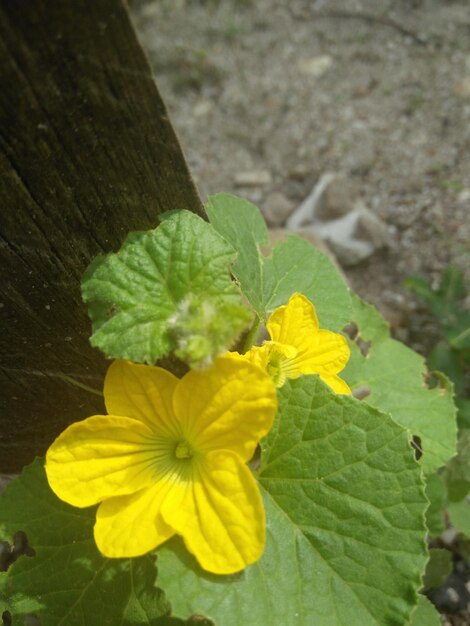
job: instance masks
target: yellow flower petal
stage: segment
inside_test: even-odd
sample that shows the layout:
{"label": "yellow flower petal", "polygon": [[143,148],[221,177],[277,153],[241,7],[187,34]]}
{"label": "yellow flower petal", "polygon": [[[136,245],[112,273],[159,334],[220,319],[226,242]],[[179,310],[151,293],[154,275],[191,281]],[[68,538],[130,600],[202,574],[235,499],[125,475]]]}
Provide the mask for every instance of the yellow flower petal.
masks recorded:
{"label": "yellow flower petal", "polygon": [[247,361],[259,367],[265,371],[267,367],[268,359],[268,351],[262,346],[254,346],[243,355],[236,352],[229,352],[228,355],[232,358],[237,359],[241,361]]}
{"label": "yellow flower petal", "polygon": [[87,507],[110,497],[132,493],[151,483],[154,479],[153,465],[155,461],[151,446],[153,434],[145,424],[137,420],[119,416],[93,416],[70,426],[56,439],[47,452],[45,469],[50,486],[59,498],[77,507]]}
{"label": "yellow flower petal", "polygon": [[296,347],[298,351],[303,351],[306,347],[309,337],[319,329],[319,322],[313,304],[302,294],[295,293],[290,298],[287,304],[276,309],[270,316],[266,325],[271,338],[274,341]]}
{"label": "yellow flower petal", "polygon": [[263,504],[257,483],[249,470],[236,454],[225,450],[210,452],[198,468],[199,472],[181,500],[181,492],[170,492],[163,504],[162,513],[165,520],[177,533],[182,535],[186,546],[194,555],[205,570],[219,574],[230,574],[241,570],[258,559],[261,555],[265,544],[265,516]]}
{"label": "yellow flower petal", "polygon": [[320,330],[310,336],[308,345],[304,351],[300,352],[294,360],[296,365],[302,373],[317,373],[321,376],[327,375],[336,374],[344,368],[350,356],[350,351],[346,339],[340,334],[325,330]]}
{"label": "yellow flower petal", "polygon": [[194,447],[203,450],[225,449],[234,451],[243,459],[247,461],[251,458],[259,440],[266,435],[272,425],[277,407],[277,400],[274,386],[269,376],[263,370],[247,361],[231,357],[227,355],[216,360],[212,366],[204,370],[191,370],[179,382],[174,393],[174,411],[180,420],[183,431]]}
{"label": "yellow flower petal", "polygon": [[159,429],[163,427],[170,433],[177,435],[177,429],[174,415],[172,409],[172,398],[178,379],[167,370],[157,367],[136,364],[122,360],[117,360],[112,363],[107,372],[104,385],[104,392],[106,408],[109,414],[127,416],[141,421],[153,429],[157,423]]}
{"label": "yellow flower petal", "polygon": [[94,533],[95,541],[100,552],[105,556],[119,558],[140,556],[153,549],[174,535],[175,531],[164,522],[160,513],[162,503],[173,486],[170,482],[166,481],[140,491],[131,495],[112,498],[105,501],[98,508]]}
{"label": "yellow flower petal", "polygon": [[352,394],[351,390],[345,381],[336,375],[322,375],[321,378],[324,382],[330,386],[332,390],[339,394]]}
{"label": "yellow flower petal", "polygon": [[205,370],[189,372],[181,381],[159,368],[135,365],[121,361],[111,367],[105,383],[106,404],[118,415],[94,416],[71,426],[58,437],[47,453],[46,470],[50,484],[60,498],[78,507],[100,502],[95,527],[95,540],[102,553],[109,557],[134,557],[148,552],[178,532],[204,568],[215,573],[231,573],[242,569],[260,557],[265,541],[264,510],[257,484],[244,462],[251,457],[260,438],[267,433],[273,421],[277,405],[274,385],[265,371],[246,360],[225,356]]}
{"label": "yellow flower petal", "polygon": [[[265,342],[261,348],[253,348],[245,355],[248,360],[258,362],[272,377],[277,386],[282,386],[286,378],[295,378],[303,374],[317,374],[338,393],[350,393],[349,386],[336,375],[345,367],[350,355],[350,351],[346,340],[342,335],[326,330],[320,329],[314,306],[305,296],[296,293],[292,295],[287,304],[276,309],[270,317],[267,325],[272,341]],[[288,352],[288,348],[295,350],[295,354]]]}

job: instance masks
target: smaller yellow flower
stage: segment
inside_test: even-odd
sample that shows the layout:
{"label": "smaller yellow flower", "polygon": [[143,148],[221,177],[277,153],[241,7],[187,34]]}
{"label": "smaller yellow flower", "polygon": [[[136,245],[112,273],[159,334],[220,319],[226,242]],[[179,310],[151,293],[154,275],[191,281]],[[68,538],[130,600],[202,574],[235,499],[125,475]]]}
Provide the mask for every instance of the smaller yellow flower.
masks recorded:
{"label": "smaller yellow flower", "polygon": [[109,415],[95,415],[68,427],[48,449],[45,466],[49,484],[58,497],[74,506],[85,507],[99,503],[94,533],[97,548],[107,557],[132,557],[141,555],[155,548],[175,534],[181,535],[188,550],[194,554],[203,568],[213,573],[228,574],[241,570],[261,556],[265,542],[265,515],[260,492],[256,481],[246,464],[252,457],[258,442],[270,430],[277,407],[274,385],[264,371],[250,363],[227,356],[218,359],[206,370],[191,370],[181,380],[162,368],[115,361],[108,370],[104,386],[105,402]]}
{"label": "smaller yellow flower", "polygon": [[350,395],[351,389],[337,374],[346,366],[350,353],[346,340],[342,335],[320,328],[315,309],[312,303],[302,294],[294,293],[287,304],[276,309],[269,318],[267,327],[271,340],[250,349],[243,357],[265,369],[272,378],[277,387],[282,386],[287,378],[295,378],[303,374],[316,374],[337,393]]}

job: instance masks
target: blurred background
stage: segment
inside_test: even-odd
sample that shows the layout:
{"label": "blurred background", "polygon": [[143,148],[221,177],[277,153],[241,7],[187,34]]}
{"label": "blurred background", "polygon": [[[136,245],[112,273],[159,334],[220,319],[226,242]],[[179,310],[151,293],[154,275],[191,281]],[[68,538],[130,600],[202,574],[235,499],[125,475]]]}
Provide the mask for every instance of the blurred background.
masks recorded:
{"label": "blurred background", "polygon": [[[309,215],[303,218],[303,227],[312,228],[325,240],[356,292],[379,308],[391,324],[394,335],[426,355],[439,338],[440,330],[427,304],[402,285],[407,276],[421,276],[436,290],[448,265],[459,267],[470,279],[470,0],[150,0],[133,0],[131,12],[202,198],[219,191],[233,192],[258,204],[271,227],[300,226],[295,211],[310,195]],[[467,307],[470,302],[461,291],[460,304]]]}

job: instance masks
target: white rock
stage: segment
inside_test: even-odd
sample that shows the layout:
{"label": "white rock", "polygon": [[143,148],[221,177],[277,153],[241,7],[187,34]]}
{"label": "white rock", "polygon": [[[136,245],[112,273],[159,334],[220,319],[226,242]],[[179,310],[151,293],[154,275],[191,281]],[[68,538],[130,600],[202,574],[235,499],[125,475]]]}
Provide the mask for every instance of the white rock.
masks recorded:
{"label": "white rock", "polygon": [[327,221],[332,219],[336,219],[350,212],[354,207],[354,198],[355,192],[352,184],[345,177],[331,173],[325,173],[321,177],[309,196],[305,199],[288,221],[288,227],[298,227],[313,220]]}
{"label": "white rock", "polygon": [[445,529],[441,535],[441,538],[443,542],[447,545],[451,545],[455,540],[458,534],[457,530],[451,527],[446,529]]}
{"label": "white rock", "polygon": [[301,228],[310,229],[322,238],[333,251],[341,264],[346,267],[357,264],[369,257],[378,249],[389,244],[390,235],[386,224],[360,201],[353,202],[352,197],[347,197],[345,188],[342,195],[344,203],[338,201],[337,205],[327,203],[328,196],[327,192],[340,178],[330,173],[323,175],[311,193],[291,216],[287,222],[287,227],[291,229]]}
{"label": "white rock", "polygon": [[193,109],[193,115],[197,118],[206,116],[213,108],[213,103],[208,100],[201,100],[196,103]]}
{"label": "white rock", "polygon": [[352,211],[342,218],[319,224],[315,226],[317,232],[329,245],[336,255],[341,265],[347,267],[356,264],[372,255],[376,248],[372,242],[364,239],[357,238],[356,232],[359,227],[361,216],[359,212]]}
{"label": "white rock", "polygon": [[363,202],[359,200],[354,204],[354,212],[359,215],[355,235],[360,239],[368,240],[377,248],[381,247],[387,244],[389,239],[389,232],[386,223],[365,206]]}
{"label": "white rock", "polygon": [[251,170],[253,171],[240,172],[235,175],[234,181],[237,186],[244,187],[251,187],[264,186],[268,185],[272,183],[272,177],[270,172],[266,170]]}
{"label": "white rock", "polygon": [[298,63],[298,67],[301,73],[317,78],[321,77],[322,75],[326,73],[333,63],[332,57],[328,55],[320,55],[322,56],[317,56],[310,59],[301,59]]}
{"label": "white rock", "polygon": [[305,224],[312,223],[315,219],[317,207],[320,202],[325,190],[330,183],[335,179],[336,175],[332,173],[324,173],[309,195],[291,215],[287,222],[287,227],[291,229],[299,228]]}
{"label": "white rock", "polygon": [[324,191],[318,203],[316,210],[316,218],[322,220],[327,220],[340,218],[350,212],[354,207],[355,190],[352,184],[347,178],[340,176],[335,176],[324,189]]}

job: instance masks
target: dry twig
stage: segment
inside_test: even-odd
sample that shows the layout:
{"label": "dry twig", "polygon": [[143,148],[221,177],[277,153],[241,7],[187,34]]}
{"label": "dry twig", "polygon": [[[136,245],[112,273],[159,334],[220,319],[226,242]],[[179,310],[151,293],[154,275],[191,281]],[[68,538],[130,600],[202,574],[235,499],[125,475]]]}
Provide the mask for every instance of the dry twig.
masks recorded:
{"label": "dry twig", "polygon": [[410,38],[416,43],[423,46],[427,45],[427,41],[421,37],[415,32],[403,26],[391,18],[380,15],[358,11],[329,10],[321,11],[305,11],[301,13],[297,13],[289,6],[289,12],[293,19],[305,21],[305,19],[354,19],[363,21],[374,24],[378,24],[389,27],[394,29],[403,35]]}

